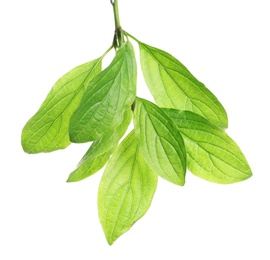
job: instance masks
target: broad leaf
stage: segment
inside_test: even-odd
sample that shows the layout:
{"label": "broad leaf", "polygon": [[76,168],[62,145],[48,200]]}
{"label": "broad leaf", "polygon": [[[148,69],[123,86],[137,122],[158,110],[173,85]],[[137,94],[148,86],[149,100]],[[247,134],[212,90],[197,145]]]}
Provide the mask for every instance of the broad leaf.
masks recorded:
{"label": "broad leaf", "polygon": [[187,68],[171,55],[161,50],[139,42],[142,71],[147,84],[157,104],[162,107],[173,108],[192,111],[203,116],[217,125],[223,128],[227,128],[228,124],[226,111],[216,97],[199,81],[189,72]]}
{"label": "broad leaf", "polygon": [[172,121],[164,111],[153,103],[143,99],[137,98],[136,101],[136,105],[134,115],[134,123],[135,131],[142,155],[149,166],[156,174],[169,181],[182,186],[185,182],[186,164],[186,153],[184,143],[181,135],[179,131]]}
{"label": "broad leaf", "polygon": [[252,173],[247,161],[237,144],[221,129],[202,117],[189,111],[181,111],[173,109],[163,109],[178,127],[184,139],[185,144],[188,156],[187,158],[188,168],[193,174],[197,176],[212,182],[224,184],[233,183],[244,180],[251,177]]}
{"label": "broad leaf", "polygon": [[132,225],[144,215],[150,206],[153,197],[157,186],[157,175],[150,170],[139,151],[133,130],[117,148],[108,163],[100,183],[98,195],[98,202],[99,218],[103,228],[107,240],[109,244],[112,244],[117,238],[130,229]]}
{"label": "broad leaf", "polygon": [[36,114],[27,122],[22,131],[22,145],[25,152],[29,153],[50,152],[59,149],[66,148],[70,143],[68,131],[70,118],[73,113],[79,104],[84,90],[93,77],[97,75],[101,70],[101,64],[102,58],[97,59],[81,65],[73,69],[59,79],[52,88],[48,95]]}
{"label": "broad leaf", "polygon": [[107,131],[117,126],[123,119],[124,112],[131,106],[135,99],[136,91],[136,65],[133,48],[130,42],[126,41],[117,52],[115,57],[111,64],[95,78],[91,82],[85,92],[79,106],[72,116],[70,122],[70,137],[72,142],[86,142],[100,139],[105,133]]}
{"label": "broad leaf", "polygon": [[82,180],[92,175],[102,168],[108,161],[111,155],[115,149],[119,141],[122,137],[126,131],[130,122],[132,117],[132,113],[130,109],[125,113],[123,122],[111,132],[107,134],[99,140],[93,142],[89,149],[83,157],[78,166],[76,170],[71,173],[67,181],[69,182],[73,182]]}

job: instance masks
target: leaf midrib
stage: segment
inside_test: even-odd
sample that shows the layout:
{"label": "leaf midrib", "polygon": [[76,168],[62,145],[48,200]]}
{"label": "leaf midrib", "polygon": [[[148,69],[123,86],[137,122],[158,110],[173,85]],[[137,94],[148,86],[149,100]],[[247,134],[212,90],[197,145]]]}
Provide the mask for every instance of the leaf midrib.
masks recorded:
{"label": "leaf midrib", "polygon": [[[237,171],[245,175],[249,175],[250,174],[241,171],[235,167],[233,165],[229,164],[221,158],[218,157],[214,154],[208,151],[197,142],[192,139],[186,135],[181,132],[181,133],[185,138],[189,140],[193,143],[198,146],[207,153],[207,154],[212,156],[219,160],[228,165]],[[217,147],[218,147],[223,150],[229,153],[234,157],[243,165],[246,167],[246,164],[241,160],[229,151],[221,147],[214,145]],[[230,176],[228,177],[238,179],[233,176],[231,176],[222,171],[215,166],[217,165],[214,165],[217,169],[225,175]],[[187,152],[191,158],[193,158],[189,152],[188,153],[188,149],[187,148]],[[209,172],[208,170],[201,166],[203,168],[208,172]],[[193,159],[196,163],[197,161]],[[209,157],[211,161],[212,161],[210,157]]]}
{"label": "leaf midrib", "polygon": [[[145,44],[141,44],[153,58],[158,64],[160,73],[160,67],[161,67],[165,70],[168,75],[172,80],[178,87],[181,91],[196,108],[206,117],[204,112],[199,108],[197,106],[193,101],[194,100],[199,101],[204,104],[212,111],[215,116],[216,114],[211,107],[209,107],[206,103],[201,101],[201,100],[194,99],[186,94],[180,86],[171,75],[168,71],[169,70],[175,71],[176,72],[180,74],[185,78],[191,82],[197,87],[200,92],[204,94],[209,100],[213,102],[214,101],[210,98],[199,88],[194,80],[191,80],[195,77],[188,71],[187,71],[190,75],[191,78],[189,78],[183,74],[170,68],[168,68],[162,65],[161,64],[157,58],[153,55],[150,49]],[[220,123],[222,123],[221,122],[218,116],[217,118]],[[168,98],[169,96],[165,87]],[[164,56],[162,53],[161,55],[164,57]],[[178,66],[177,63],[176,66]],[[219,107],[218,110],[220,110]],[[164,83],[163,85],[165,86]],[[215,101],[214,104],[216,103]],[[181,69],[183,69],[182,67]],[[161,76],[161,73],[160,74]]]}
{"label": "leaf midrib", "polygon": [[[102,105],[105,99],[109,96],[111,91],[113,91],[114,83],[119,76],[120,75],[121,77],[121,72],[126,59],[124,54],[123,57],[119,58],[119,60],[113,64],[113,66],[105,73],[104,74],[101,80],[105,78],[108,73],[110,73],[110,70],[120,62],[123,64],[119,65],[119,69],[115,76],[114,80],[111,80],[104,85],[96,92],[95,91],[94,95],[90,97],[93,98],[93,96],[97,95],[97,93],[101,91],[104,87],[105,86],[112,82],[113,82],[109,88],[108,92],[104,96],[98,103],[95,103],[95,105],[99,104],[92,112],[92,114],[96,114],[95,113],[100,106],[101,105]],[[80,121],[81,121],[86,117],[88,113],[91,108],[81,116],[76,125],[78,125]],[[81,130],[79,131],[77,131],[77,136],[82,135],[86,130],[85,128],[81,128]],[[96,83],[95,87],[98,86],[98,83]],[[105,116],[105,112],[103,115],[103,119]],[[88,103],[86,101],[85,107]],[[97,125],[95,129],[95,130],[92,131],[96,131]],[[103,120],[99,120],[100,122]],[[120,80],[121,82],[121,79]]]}
{"label": "leaf midrib", "polygon": [[[39,144],[46,134],[46,133],[50,131],[50,130],[58,119],[59,119],[60,116],[62,118],[66,112],[66,111],[72,102],[80,92],[84,86],[84,84],[92,73],[97,67],[101,61],[101,57],[88,74],[84,81],[82,83],[80,88],[74,92],[70,93],[64,97],[65,98],[69,95],[73,94],[74,95],[72,99],[69,102],[64,109],[62,113],[53,120],[46,124],[51,124],[50,128],[42,135],[33,147],[29,151],[29,153],[31,153],[35,147]],[[32,127],[33,127],[45,116],[62,100],[63,100],[63,98],[60,100],[56,103],[40,117]],[[61,128],[62,124],[61,122],[61,126],[60,124],[58,131],[55,135],[53,139],[44,149],[46,150],[55,140]],[[64,87],[79,77],[85,73],[85,71],[75,78],[75,79],[71,80],[62,87],[57,93]],[[28,139],[26,143],[27,145],[29,142],[29,141],[36,132],[33,132]],[[43,110],[47,107],[50,102],[41,110]],[[62,139],[63,141],[65,137],[66,138],[67,135],[64,135],[66,136]]]}
{"label": "leaf midrib", "polygon": [[[148,114],[152,115],[154,117],[159,121],[161,120],[155,115],[147,110],[145,106],[142,101],[142,106],[144,106],[145,112],[146,110],[145,117],[148,117],[155,132],[158,133],[158,132],[152,121],[151,117]],[[177,151],[173,145],[164,137],[158,135],[155,139],[159,138],[164,140],[172,146],[170,147],[173,147],[175,151],[178,155],[182,165],[181,165],[183,169],[183,159],[182,161],[179,155],[179,151]],[[178,144],[178,149],[180,150],[181,156],[184,156],[182,152],[181,148],[178,142],[172,133],[169,128],[165,127],[173,138],[176,143]],[[181,179],[180,178],[177,173],[178,172],[175,168],[175,165],[171,163],[172,166],[174,170],[174,173],[177,177],[177,179]],[[162,170],[166,176],[170,179],[170,176],[167,174]],[[167,119],[163,117],[163,115],[160,116],[170,123]],[[165,152],[164,148],[163,144],[160,142],[163,149]],[[167,158],[171,162],[166,153],[165,153]],[[157,157],[158,159],[158,155],[156,153]],[[158,114],[160,115],[160,113]]]}

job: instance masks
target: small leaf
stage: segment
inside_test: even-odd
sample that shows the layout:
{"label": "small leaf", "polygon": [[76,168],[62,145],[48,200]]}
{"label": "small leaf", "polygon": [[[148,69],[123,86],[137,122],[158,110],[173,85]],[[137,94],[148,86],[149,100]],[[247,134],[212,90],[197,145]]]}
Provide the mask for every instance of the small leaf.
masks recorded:
{"label": "small leaf", "polygon": [[70,117],[78,106],[84,90],[86,86],[91,80],[95,76],[101,71],[101,64],[102,58],[97,59],[81,65],[73,69],[59,79],[52,88],[48,95],[36,114],[27,122],[22,131],[22,145],[25,152],[29,153],[50,152],[59,149],[66,148],[70,143],[68,131]]}
{"label": "small leaf", "polygon": [[117,52],[115,57],[111,64],[95,78],[91,82],[85,92],[79,106],[72,116],[70,122],[70,137],[72,142],[78,143],[96,140],[100,139],[105,133],[107,131],[117,126],[123,119],[124,112],[131,106],[135,99],[136,91],[136,64],[133,47],[129,41],[126,41]]}
{"label": "small leaf", "polygon": [[150,206],[157,186],[157,175],[150,170],[139,151],[133,130],[117,148],[108,163],[100,183],[98,195],[98,202],[99,218],[101,223],[107,240],[109,244],[113,244],[115,240],[130,229],[132,225],[144,215]]}
{"label": "small leaf", "polygon": [[132,117],[132,113],[130,109],[124,114],[124,121],[110,133],[106,134],[105,136],[98,140],[93,142],[89,149],[83,157],[78,166],[76,170],[71,173],[67,181],[68,182],[73,182],[82,180],[92,175],[102,168],[108,161],[111,155],[115,149],[119,141],[122,137],[126,131],[130,123]]}
{"label": "small leaf", "polygon": [[192,111],[203,116],[215,124],[223,128],[228,127],[228,121],[226,112],[222,105],[214,95],[212,92],[211,92],[189,72],[187,68],[171,55],[163,51],[140,42],[139,42],[142,71],[147,84],[157,104],[162,107],[173,108]]}
{"label": "small leaf", "polygon": [[185,144],[188,156],[187,157],[188,169],[195,175],[209,181],[217,183],[226,184],[238,182],[246,179],[252,176],[251,170],[245,157],[235,142],[221,129],[199,115],[196,114],[189,111],[181,111],[173,109],[163,109],[178,127],[184,139]]}
{"label": "small leaf", "polygon": [[141,153],[149,166],[154,172],[163,178],[173,183],[183,186],[185,182],[186,164],[186,153],[183,139],[179,131],[167,114],[160,108],[154,104],[146,100],[137,97],[134,115],[134,123],[135,131],[138,141]]}

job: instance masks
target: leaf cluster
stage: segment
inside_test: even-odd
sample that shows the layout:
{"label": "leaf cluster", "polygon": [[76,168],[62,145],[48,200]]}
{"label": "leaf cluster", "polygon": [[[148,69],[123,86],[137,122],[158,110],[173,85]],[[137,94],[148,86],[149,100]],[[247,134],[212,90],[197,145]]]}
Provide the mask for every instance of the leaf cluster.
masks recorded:
{"label": "leaf cluster", "polygon": [[[177,185],[184,186],[187,169],[198,177],[215,183],[228,184],[245,180],[252,175],[248,162],[238,146],[227,134],[224,129],[229,125],[225,109],[217,98],[205,85],[195,78],[185,66],[169,53],[141,42],[126,32],[126,39],[121,46],[117,46],[115,56],[107,68],[102,69],[102,59],[113,47],[100,57],[74,68],[57,81],[36,113],[26,124],[22,132],[22,146],[25,152],[30,153],[50,152],[65,148],[72,143],[80,143],[91,142],[90,146],[76,168],[70,174],[67,181],[74,182],[82,180],[96,173],[106,165],[99,187],[98,198],[98,208],[100,221],[109,244],[111,244],[145,214],[151,204],[157,185],[158,176]],[[136,60],[131,38],[139,44],[141,68],[147,85],[154,98],[156,104],[136,96],[137,74]],[[129,134],[125,134],[133,118],[134,129]]]}

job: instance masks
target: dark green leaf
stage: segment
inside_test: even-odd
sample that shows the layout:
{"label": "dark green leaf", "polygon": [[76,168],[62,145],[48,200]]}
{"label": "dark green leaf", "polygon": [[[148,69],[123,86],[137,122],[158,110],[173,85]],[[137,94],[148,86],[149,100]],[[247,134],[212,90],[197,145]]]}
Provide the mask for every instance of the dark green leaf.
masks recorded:
{"label": "dark green leaf", "polygon": [[212,182],[224,184],[233,183],[244,180],[251,177],[252,173],[247,161],[237,144],[227,135],[225,131],[216,126],[201,116],[189,111],[183,111],[172,109],[163,109],[172,119],[179,129],[184,139],[185,144],[188,156],[187,158],[188,168],[193,174],[197,176]]}
{"label": "dark green leaf", "polygon": [[136,64],[133,47],[129,41],[126,41],[117,52],[115,58],[109,66],[90,82],[84,94],[79,106],[72,116],[70,122],[70,135],[71,141],[77,143],[91,141],[100,139],[106,132],[116,127],[123,119],[124,112],[131,106],[135,99],[136,91]]}
{"label": "dark green leaf", "polygon": [[141,152],[145,160],[149,166],[156,174],[169,181],[179,185],[184,185],[185,181],[186,165],[186,153],[184,143],[181,135],[178,129],[164,111],[154,104],[146,100],[137,97],[134,115],[134,125],[136,134]]}

